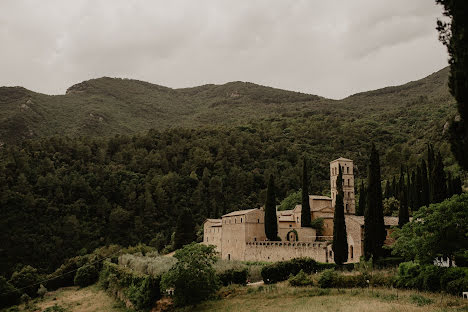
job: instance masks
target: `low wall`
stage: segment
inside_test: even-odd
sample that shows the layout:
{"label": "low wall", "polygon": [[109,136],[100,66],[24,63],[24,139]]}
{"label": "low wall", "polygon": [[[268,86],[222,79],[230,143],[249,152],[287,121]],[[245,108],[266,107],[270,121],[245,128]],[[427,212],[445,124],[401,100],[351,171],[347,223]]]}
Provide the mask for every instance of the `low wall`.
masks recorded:
{"label": "low wall", "polygon": [[[324,242],[278,242],[267,241],[263,242],[247,242],[245,252],[245,261],[272,261],[270,262],[288,260],[301,257],[309,257],[319,262],[329,262],[327,255],[327,245],[330,243]],[[333,259],[329,260],[333,262]]]}

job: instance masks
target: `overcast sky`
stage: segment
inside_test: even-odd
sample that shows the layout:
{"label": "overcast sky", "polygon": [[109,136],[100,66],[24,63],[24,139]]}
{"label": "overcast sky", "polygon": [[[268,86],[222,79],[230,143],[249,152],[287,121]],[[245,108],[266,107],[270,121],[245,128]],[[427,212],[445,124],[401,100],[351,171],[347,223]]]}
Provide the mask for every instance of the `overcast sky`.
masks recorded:
{"label": "overcast sky", "polygon": [[32,90],[49,94],[63,94],[69,86],[87,79],[105,76],[137,79],[175,88],[241,80],[291,90],[295,90],[337,99],[359,92],[419,79],[448,65],[446,49],[437,39],[436,19],[441,16],[442,8],[430,0],[290,0],[212,0],[161,1],[113,0],[0,0],[0,86],[20,85]]}

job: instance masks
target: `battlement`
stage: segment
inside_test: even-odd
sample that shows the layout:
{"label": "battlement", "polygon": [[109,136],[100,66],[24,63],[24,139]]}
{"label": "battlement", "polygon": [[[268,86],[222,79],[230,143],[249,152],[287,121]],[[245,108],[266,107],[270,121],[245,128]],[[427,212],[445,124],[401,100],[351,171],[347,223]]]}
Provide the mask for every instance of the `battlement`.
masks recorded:
{"label": "battlement", "polygon": [[331,244],[328,242],[302,242],[298,241],[292,242],[270,241],[249,241],[251,242],[246,242],[245,247],[244,260],[247,261],[272,261],[270,262],[289,260],[294,258],[309,257],[320,262],[333,262],[333,259],[329,259],[328,256],[327,247]]}

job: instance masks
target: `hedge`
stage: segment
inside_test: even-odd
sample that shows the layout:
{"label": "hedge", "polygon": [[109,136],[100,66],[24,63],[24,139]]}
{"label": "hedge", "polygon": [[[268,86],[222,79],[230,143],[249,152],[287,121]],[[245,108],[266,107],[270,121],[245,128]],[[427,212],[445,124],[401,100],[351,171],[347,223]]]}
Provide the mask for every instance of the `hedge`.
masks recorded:
{"label": "hedge", "polygon": [[231,284],[235,284],[246,285],[247,283],[248,274],[248,270],[247,268],[243,268],[241,269],[230,269],[223,272],[217,274],[219,279],[223,285],[223,286],[227,286]]}
{"label": "hedge", "polygon": [[412,288],[435,292],[445,291],[448,293],[455,295],[459,295],[464,289],[468,289],[468,279],[467,268],[451,267],[440,267],[430,264],[426,265],[422,265],[417,262],[405,262],[400,264],[396,283],[397,287],[406,288]]}
{"label": "hedge", "polygon": [[286,280],[292,275],[297,275],[301,270],[308,274],[319,272],[327,269],[336,267],[336,265],[332,263],[319,263],[314,260],[310,258],[296,258],[291,260],[278,262],[264,266],[262,269],[261,273],[263,280],[266,284],[274,283]]}
{"label": "hedge", "polygon": [[115,297],[123,301],[122,294],[130,301],[136,310],[149,310],[160,297],[161,299],[160,286],[161,276],[155,277],[145,274],[137,273],[129,269],[110,262],[105,261],[100,275],[100,284],[111,294]]}

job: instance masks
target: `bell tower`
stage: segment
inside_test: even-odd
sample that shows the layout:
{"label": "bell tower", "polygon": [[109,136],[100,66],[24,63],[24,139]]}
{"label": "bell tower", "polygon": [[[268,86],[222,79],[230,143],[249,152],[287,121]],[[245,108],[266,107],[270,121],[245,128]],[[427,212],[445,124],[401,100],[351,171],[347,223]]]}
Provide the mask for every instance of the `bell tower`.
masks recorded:
{"label": "bell tower", "polygon": [[343,192],[344,210],[345,214],[355,214],[355,203],[354,184],[353,161],[349,159],[343,158],[339,158],[330,162],[330,176],[331,190],[332,206],[334,209],[335,205],[337,192],[336,185],[336,181],[339,171],[339,165],[342,169],[343,179]]}

